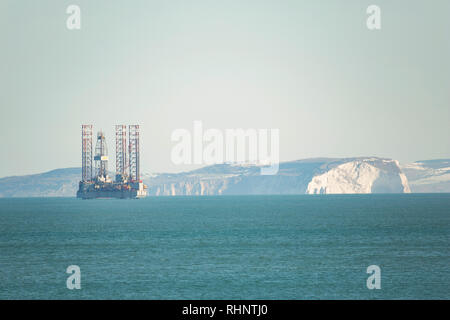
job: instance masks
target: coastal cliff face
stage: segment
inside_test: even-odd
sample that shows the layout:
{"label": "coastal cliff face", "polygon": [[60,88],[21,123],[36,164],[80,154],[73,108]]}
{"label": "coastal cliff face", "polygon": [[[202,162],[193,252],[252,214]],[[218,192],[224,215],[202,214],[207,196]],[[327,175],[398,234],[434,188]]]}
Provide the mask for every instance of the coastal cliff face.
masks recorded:
{"label": "coastal cliff face", "polygon": [[389,159],[373,158],[359,158],[337,159],[318,158],[281,163],[278,174],[273,176],[260,176],[260,167],[252,166],[240,166],[224,164],[211,166],[186,173],[157,175],[146,182],[149,187],[149,194],[157,196],[194,195],[227,195],[250,194],[317,194],[370,193],[409,193],[410,189],[406,177],[401,170],[397,161]]}
{"label": "coastal cliff face", "polygon": [[351,161],[340,165],[320,175],[314,177],[308,185],[306,193],[311,194],[356,194],[379,193],[411,193],[407,178],[401,170],[397,161],[386,159],[380,159],[372,158],[370,159],[360,159]]}
{"label": "coastal cliff face", "polygon": [[[320,158],[294,161],[281,163],[278,174],[273,176],[260,176],[260,167],[252,166],[228,165],[215,165],[202,168],[198,170],[176,174],[162,174],[142,175],[143,180],[149,186],[149,196],[196,195],[293,194],[379,193],[405,193],[450,192],[450,159],[421,161],[400,165],[396,160],[369,157],[340,159]],[[81,175],[81,168],[66,168],[33,175],[0,178],[0,197],[75,197]]]}

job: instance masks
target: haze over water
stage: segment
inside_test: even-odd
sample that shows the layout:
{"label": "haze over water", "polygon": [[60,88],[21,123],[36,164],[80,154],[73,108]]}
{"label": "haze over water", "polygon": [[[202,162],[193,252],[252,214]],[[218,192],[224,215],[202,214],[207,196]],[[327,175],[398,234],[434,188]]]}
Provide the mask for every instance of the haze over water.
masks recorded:
{"label": "haze over water", "polygon": [[[405,195],[267,196],[177,197],[148,198],[141,200],[101,200],[85,201],[69,198],[0,199],[0,299],[317,299],[450,299],[450,194],[410,194]],[[78,265],[81,269],[81,290],[67,290],[65,269],[70,265]],[[381,267],[381,290],[367,290],[367,267],[374,264]]]}

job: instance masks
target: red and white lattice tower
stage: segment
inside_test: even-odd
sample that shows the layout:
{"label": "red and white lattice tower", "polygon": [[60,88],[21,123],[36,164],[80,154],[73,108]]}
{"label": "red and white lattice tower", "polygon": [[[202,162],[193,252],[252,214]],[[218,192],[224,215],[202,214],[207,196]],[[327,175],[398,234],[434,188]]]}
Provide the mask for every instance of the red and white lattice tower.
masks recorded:
{"label": "red and white lattice tower", "polygon": [[126,125],[115,125],[116,131],[116,176],[126,177],[127,173],[128,164],[127,159],[127,138],[126,140],[127,134]]}
{"label": "red and white lattice tower", "polygon": [[92,170],[93,166],[92,165],[92,125],[82,125],[82,181],[86,182],[92,180]]}
{"label": "red and white lattice tower", "polygon": [[133,182],[138,182],[140,179],[140,161],[139,156],[140,158],[139,149],[139,125],[129,125],[129,162],[130,180]]}

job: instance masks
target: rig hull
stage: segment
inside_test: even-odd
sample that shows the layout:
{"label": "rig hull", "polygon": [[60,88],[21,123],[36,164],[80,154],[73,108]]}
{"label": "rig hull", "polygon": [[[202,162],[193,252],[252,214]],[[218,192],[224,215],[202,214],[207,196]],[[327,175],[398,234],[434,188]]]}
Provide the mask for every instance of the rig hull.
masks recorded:
{"label": "rig hull", "polygon": [[146,189],[142,182],[136,183],[130,183],[126,184],[120,183],[100,183],[84,182],[80,182],[79,186],[79,190],[77,192],[77,198],[86,199],[114,198],[121,199],[137,199],[141,198],[146,197],[147,193]]}

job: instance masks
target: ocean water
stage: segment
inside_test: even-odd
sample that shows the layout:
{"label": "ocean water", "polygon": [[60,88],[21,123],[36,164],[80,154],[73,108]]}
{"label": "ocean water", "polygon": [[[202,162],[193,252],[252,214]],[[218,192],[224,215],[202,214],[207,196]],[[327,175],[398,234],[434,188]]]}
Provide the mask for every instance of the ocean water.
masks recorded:
{"label": "ocean water", "polygon": [[[138,200],[82,200],[67,198],[0,199],[0,299],[450,299],[450,194],[407,194],[401,195],[256,196],[190,197],[163,197]],[[381,290],[369,290],[366,285],[368,265],[378,265],[381,269]],[[66,286],[68,265],[78,265],[81,270],[81,290],[69,290]]]}

